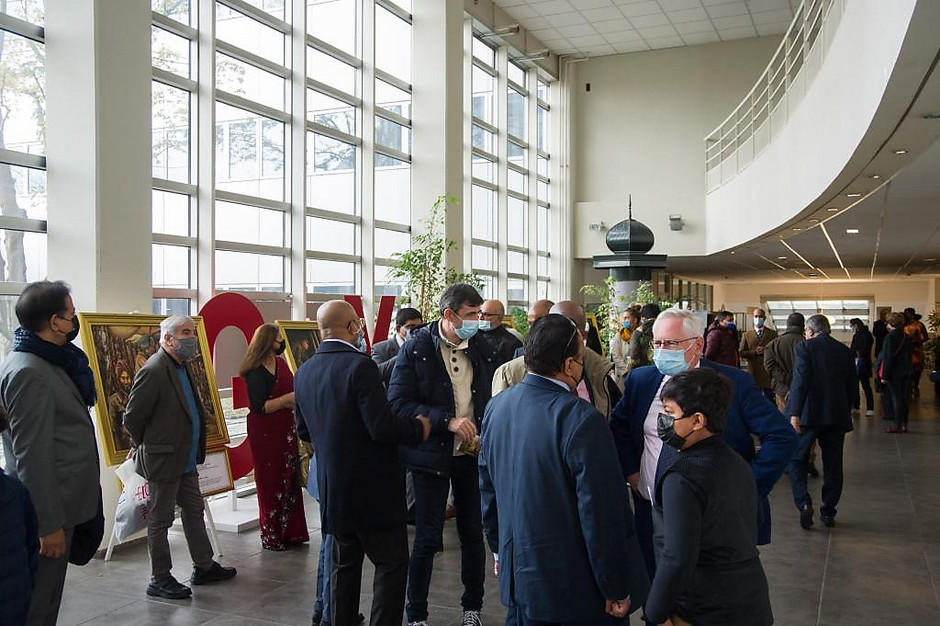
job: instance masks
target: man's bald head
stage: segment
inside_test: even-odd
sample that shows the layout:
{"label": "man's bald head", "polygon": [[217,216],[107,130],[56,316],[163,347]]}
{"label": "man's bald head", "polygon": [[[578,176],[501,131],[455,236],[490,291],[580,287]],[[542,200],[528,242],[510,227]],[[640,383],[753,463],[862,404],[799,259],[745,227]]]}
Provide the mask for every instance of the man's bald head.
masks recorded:
{"label": "man's bald head", "polygon": [[500,321],[505,315],[505,308],[501,301],[493,299],[495,300],[485,300],[480,310],[485,314],[499,315]]}
{"label": "man's bald head", "polygon": [[566,317],[575,323],[579,330],[583,332],[586,320],[584,309],[579,303],[569,300],[564,300],[557,303],[551,307],[550,312],[560,314]]}
{"label": "man's bald head", "polygon": [[331,338],[349,341],[356,338],[356,334],[349,329],[353,322],[358,332],[359,318],[351,304],[343,300],[331,300],[320,306],[317,311],[317,321],[323,338]]}
{"label": "man's bald head", "polygon": [[531,326],[535,321],[548,315],[554,303],[551,301],[546,299],[542,299],[535,302],[530,308],[528,312],[528,321]]}

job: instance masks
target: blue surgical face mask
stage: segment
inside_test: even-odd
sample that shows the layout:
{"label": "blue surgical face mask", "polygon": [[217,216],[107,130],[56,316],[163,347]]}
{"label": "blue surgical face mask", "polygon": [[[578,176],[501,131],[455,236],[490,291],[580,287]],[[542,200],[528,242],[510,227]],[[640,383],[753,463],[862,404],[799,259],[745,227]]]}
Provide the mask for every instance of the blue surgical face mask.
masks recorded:
{"label": "blue surgical face mask", "polygon": [[689,365],[685,359],[685,350],[672,350],[659,348],[653,350],[653,361],[658,370],[663,374],[669,376],[674,376],[689,369]]}
{"label": "blue surgical face mask", "polygon": [[461,327],[456,327],[455,332],[460,339],[469,339],[477,333],[480,327],[480,323],[479,320],[462,320],[462,324]]}
{"label": "blue surgical face mask", "polygon": [[728,323],[725,328],[730,332],[734,332],[736,328],[736,327],[734,323]]}
{"label": "blue surgical face mask", "polygon": [[626,319],[622,321],[622,327],[626,329],[630,329],[631,327],[631,323],[629,319]]}
{"label": "blue surgical face mask", "polygon": [[755,327],[760,328],[764,326],[765,320],[764,318],[759,317],[755,317],[754,319],[754,323]]}
{"label": "blue surgical face mask", "polygon": [[486,320],[479,320],[479,330],[484,332],[488,332],[493,329],[490,321]]}

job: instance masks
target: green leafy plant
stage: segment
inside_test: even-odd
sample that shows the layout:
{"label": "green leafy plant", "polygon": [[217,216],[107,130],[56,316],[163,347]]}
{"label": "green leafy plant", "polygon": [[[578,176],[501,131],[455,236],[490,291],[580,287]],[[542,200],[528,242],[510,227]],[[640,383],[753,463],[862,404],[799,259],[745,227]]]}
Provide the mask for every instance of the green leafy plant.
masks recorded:
{"label": "green leafy plant", "polygon": [[527,311],[523,308],[518,306],[512,306],[509,310],[509,315],[513,317],[515,330],[524,336],[528,335],[529,327]]}
{"label": "green leafy plant", "polygon": [[481,291],[483,284],[482,278],[474,274],[457,272],[454,268],[446,266],[446,256],[449,251],[458,249],[455,242],[446,238],[444,226],[447,205],[457,201],[453,196],[439,195],[433,204],[428,218],[422,220],[424,232],[413,237],[411,250],[391,255],[396,264],[389,270],[389,276],[394,279],[402,279],[405,283],[405,296],[400,297],[400,303],[407,303],[419,310],[426,321],[432,321],[440,316],[438,301],[446,287],[455,283],[467,283]]}
{"label": "green leafy plant", "polygon": [[926,324],[931,334],[930,338],[924,343],[924,350],[926,358],[926,367],[932,369],[936,369],[940,360],[940,302],[938,302],[926,320]]}
{"label": "green leafy plant", "polygon": [[651,281],[640,281],[637,287],[631,292],[625,296],[618,294],[615,287],[616,282],[612,277],[608,277],[602,285],[585,285],[580,288],[581,293],[597,298],[600,302],[593,304],[588,304],[586,308],[596,314],[598,321],[601,341],[604,346],[609,346],[612,338],[620,329],[620,315],[626,308],[635,304],[658,304],[662,310],[668,308],[676,303],[672,300],[662,299],[653,287]]}

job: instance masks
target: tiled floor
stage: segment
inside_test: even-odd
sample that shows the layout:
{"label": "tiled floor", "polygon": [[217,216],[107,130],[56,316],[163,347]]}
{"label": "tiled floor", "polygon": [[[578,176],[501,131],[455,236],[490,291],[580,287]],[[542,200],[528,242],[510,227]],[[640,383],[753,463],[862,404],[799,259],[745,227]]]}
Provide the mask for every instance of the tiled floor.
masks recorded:
{"label": "tiled floor", "polygon": [[[783,626],[899,624],[940,624],[940,601],[937,588],[940,572],[940,404],[929,385],[924,385],[924,394],[913,406],[911,432],[902,436],[882,434],[885,422],[869,416],[856,420],[857,428],[846,440],[844,493],[835,529],[825,529],[818,520],[811,532],[801,530],[785,477],[772,494],[774,543],[762,549],[763,563],[769,579],[776,624]],[[238,566],[239,575],[230,582],[195,588],[192,601],[149,600],[144,593],[150,569],[144,544],[117,553],[109,564],[97,559],[84,568],[70,568],[59,624],[170,625],[221,624],[233,626],[256,624],[309,624],[313,604],[319,539],[315,532],[309,545],[283,553],[262,552],[256,533],[221,534],[225,564]],[[445,550],[436,561],[430,596],[432,626],[457,623],[460,616],[459,550],[454,525],[450,521],[445,532]],[[491,626],[504,621],[494,578],[487,576],[484,621]],[[176,576],[181,580],[189,579],[188,557],[182,533],[176,528],[171,534]],[[368,616],[372,569],[366,565],[361,611]],[[308,523],[317,521],[316,504],[308,499]],[[814,497],[818,502],[820,481],[811,479]]]}

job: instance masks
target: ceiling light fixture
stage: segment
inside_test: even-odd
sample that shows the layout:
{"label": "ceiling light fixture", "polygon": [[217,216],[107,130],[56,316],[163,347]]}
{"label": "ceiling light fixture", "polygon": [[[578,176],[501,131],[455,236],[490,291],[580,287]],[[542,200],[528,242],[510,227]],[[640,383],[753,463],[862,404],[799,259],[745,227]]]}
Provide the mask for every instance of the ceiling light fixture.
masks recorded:
{"label": "ceiling light fixture", "polygon": [[549,58],[551,54],[550,50],[546,49],[540,52],[529,54],[516,58],[516,60],[525,61],[533,61],[544,60]]}
{"label": "ceiling light fixture", "polygon": [[871,179],[878,180],[882,177],[878,174],[874,174],[870,176]]}
{"label": "ceiling light fixture", "polygon": [[855,192],[850,192],[852,193],[847,193],[846,196],[850,198],[854,198],[861,197],[863,193]]}
{"label": "ceiling light fixture", "polygon": [[778,256],[777,259],[780,260],[787,260],[788,257],[786,256]]}
{"label": "ceiling light fixture", "polygon": [[846,229],[846,234],[857,234],[859,233],[859,229],[855,228],[848,228],[850,229]]}
{"label": "ceiling light fixture", "polygon": [[821,220],[817,218],[813,218],[808,221],[813,224],[818,224],[820,221]]}
{"label": "ceiling light fixture", "polygon": [[898,155],[903,155],[908,153],[908,149],[898,149],[893,151],[893,154]]}
{"label": "ceiling light fixture", "polygon": [[926,259],[922,259],[926,262],[934,262],[937,260],[934,258],[924,258]]}
{"label": "ceiling light fixture", "polygon": [[521,29],[521,25],[517,23],[494,29],[491,33],[480,36],[485,39],[490,37],[499,36],[515,35],[520,33]]}
{"label": "ceiling light fixture", "polygon": [[800,227],[793,227],[791,231],[798,232],[802,231],[802,228]]}
{"label": "ceiling light fixture", "polygon": [[846,274],[847,278],[851,279],[851,275],[845,266],[835,246],[833,241],[830,236],[827,229],[826,230],[825,224],[821,224],[820,227],[826,238],[840,266]]}
{"label": "ceiling light fixture", "polygon": [[838,212],[840,208],[836,207],[828,207],[826,210],[831,213]]}
{"label": "ceiling light fixture", "polygon": [[731,251],[730,254],[733,255],[735,254],[735,251]]}

